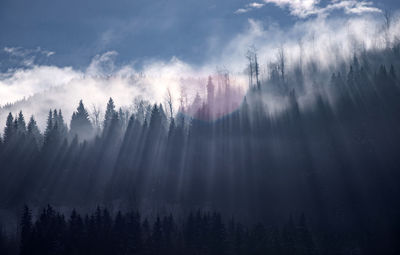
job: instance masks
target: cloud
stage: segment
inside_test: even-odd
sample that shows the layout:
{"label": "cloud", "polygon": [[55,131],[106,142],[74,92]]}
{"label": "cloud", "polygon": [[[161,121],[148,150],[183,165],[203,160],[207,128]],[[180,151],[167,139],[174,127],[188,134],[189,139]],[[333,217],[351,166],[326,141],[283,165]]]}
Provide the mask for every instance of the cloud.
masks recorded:
{"label": "cloud", "polygon": [[[292,27],[281,28],[277,23],[264,23],[258,20],[249,19],[247,28],[227,42],[223,50],[218,53],[209,54],[207,62],[200,66],[194,66],[173,56],[169,61],[149,60],[138,68],[131,64],[117,65],[118,52],[109,51],[94,57],[86,69],[79,70],[69,67],[60,67],[49,65],[31,65],[27,67],[16,68],[0,74],[0,107],[10,102],[15,104],[0,109],[0,125],[4,124],[8,112],[17,113],[20,109],[28,116],[33,113],[41,127],[45,126],[46,114],[50,108],[61,108],[67,121],[76,107],[81,98],[89,110],[95,105],[103,110],[109,97],[113,97],[118,107],[130,107],[135,97],[139,96],[152,102],[163,102],[167,88],[171,89],[176,105],[183,86],[188,93],[190,101],[198,91],[203,96],[208,75],[216,74],[217,67],[223,67],[230,72],[232,82],[237,86],[247,87],[247,78],[245,70],[247,64],[245,56],[248,46],[255,45],[258,51],[261,75],[264,81],[268,76],[268,67],[270,63],[276,60],[277,49],[282,46],[285,50],[288,70],[292,70],[299,62],[301,55],[304,67],[313,62],[321,70],[329,74],[338,68],[342,61],[350,59],[356,51],[385,48],[385,33],[382,29],[382,21],[373,15],[349,17],[337,18],[330,17],[300,20]],[[389,34],[392,41],[398,39],[400,34],[400,24],[399,19],[394,19]],[[279,107],[279,101],[271,98],[268,103],[268,109]],[[325,84],[328,79],[321,79],[321,84]],[[302,42],[302,51],[299,46],[299,38]],[[307,86],[311,86],[312,81],[306,81]]]}
{"label": "cloud", "polygon": [[239,8],[241,9],[237,9],[234,13],[236,14],[240,14],[248,12],[252,9],[249,8]]}
{"label": "cloud", "polygon": [[133,103],[135,97],[140,97],[151,102],[163,102],[167,88],[172,92],[175,102],[175,106],[178,106],[178,99],[182,85],[186,86],[189,100],[193,99],[197,91],[204,95],[204,87],[207,81],[207,75],[215,71],[204,68],[196,68],[174,57],[168,61],[153,61],[144,64],[143,68],[139,70],[130,65],[115,66],[115,59],[118,55],[114,50],[95,56],[84,72],[70,67],[62,67],[42,65],[36,65],[29,67],[15,69],[5,73],[0,73],[0,126],[4,125],[3,120],[9,112],[16,113],[21,109],[27,117],[33,114],[42,130],[45,126],[46,114],[50,108],[62,109],[67,123],[81,98],[90,112],[93,106],[103,109],[110,97],[114,99],[118,107],[129,108]]}
{"label": "cloud", "polygon": [[72,80],[82,76],[81,73],[69,67],[61,68],[53,66],[34,66],[31,68],[21,68],[8,73],[0,74],[0,101],[2,105],[14,102],[33,95],[39,93],[46,91],[52,88],[57,87],[70,82]]}
{"label": "cloud", "polygon": [[108,51],[108,52],[101,54],[96,55],[92,60],[86,71],[87,74],[94,77],[96,76],[99,77],[105,77],[110,76],[113,72],[115,68],[114,62],[116,57],[119,55],[116,51]]}
{"label": "cloud", "polygon": [[371,12],[381,12],[381,10],[380,9],[373,6],[373,2],[368,1],[346,0],[333,0],[332,3],[325,7],[320,10],[321,13],[328,13],[333,10],[336,10],[341,9],[345,11],[345,13],[350,14],[359,14]]}
{"label": "cloud", "polygon": [[259,9],[262,8],[265,4],[263,3],[253,2],[251,3],[246,5],[245,8],[241,8],[235,11],[235,14],[239,14],[248,12],[255,9]]}
{"label": "cloud", "polygon": [[40,54],[49,57],[55,54],[55,52],[42,49],[41,47],[37,47],[36,49],[27,49],[20,47],[4,47],[4,52],[5,52],[11,56],[20,57],[25,57],[34,54]]}
{"label": "cloud", "polygon": [[289,8],[291,15],[292,15],[304,18],[310,15],[316,14],[317,9],[317,5],[318,5],[320,1],[318,0],[264,0],[265,3],[270,4],[274,4],[280,7],[281,8]]}
{"label": "cloud", "polygon": [[263,0],[265,3],[253,3],[254,5],[250,4],[243,8],[239,9],[235,12],[236,14],[245,13],[250,11],[256,8],[260,8],[267,4],[273,4],[283,9],[288,9],[291,15],[301,18],[306,18],[313,15],[320,16],[328,16],[332,11],[339,10],[343,10],[347,14],[357,14],[359,15],[365,13],[378,12],[382,11],[378,8],[374,7],[374,3],[370,1],[358,0],[330,0],[329,4],[322,6],[320,4],[320,0]]}
{"label": "cloud", "polygon": [[28,49],[20,47],[4,47],[3,50],[7,55],[13,59],[18,63],[23,66],[29,67],[34,65],[38,58],[48,58],[55,54],[55,53],[56,52],[43,49],[40,47],[38,47],[34,49]]}
{"label": "cloud", "polygon": [[264,6],[264,4],[255,2],[251,3],[247,6],[249,7],[256,8],[256,9],[260,8]]}

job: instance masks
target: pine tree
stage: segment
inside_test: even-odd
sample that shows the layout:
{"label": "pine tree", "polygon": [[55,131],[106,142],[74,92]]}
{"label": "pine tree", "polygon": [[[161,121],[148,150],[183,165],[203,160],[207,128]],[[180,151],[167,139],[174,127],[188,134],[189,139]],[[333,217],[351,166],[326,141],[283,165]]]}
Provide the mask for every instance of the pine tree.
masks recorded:
{"label": "pine tree", "polygon": [[31,116],[31,117],[28,124],[27,129],[27,133],[29,138],[33,139],[39,148],[41,146],[43,142],[43,138],[40,132],[36,122],[33,116]]}
{"label": "pine tree", "polygon": [[196,93],[195,99],[194,100],[191,106],[191,110],[190,108],[191,114],[193,114],[195,116],[197,116],[201,107],[202,103],[202,100],[199,94],[200,93]]}
{"label": "pine tree", "polygon": [[82,100],[80,100],[79,105],[76,110],[73,114],[71,119],[71,123],[70,125],[71,131],[70,131],[73,136],[77,135],[81,139],[88,139],[92,137],[93,133],[93,127],[89,119],[89,115],[83,104]]}
{"label": "pine tree", "polygon": [[159,109],[161,121],[162,128],[164,128],[166,130],[168,126],[167,121],[168,123],[168,119],[164,110],[162,104],[159,104]]}
{"label": "pine tree", "polygon": [[111,121],[114,117],[115,114],[117,114],[116,110],[115,112],[115,107],[113,99],[112,100],[111,96],[108,102],[105,114],[104,125],[104,130],[107,130],[109,128]]}
{"label": "pine tree", "polygon": [[[161,111],[162,109],[155,104],[154,105],[151,112],[149,127],[151,132],[151,135],[155,135],[157,136],[159,131],[160,131],[163,123],[163,116]],[[157,139],[158,139],[158,137],[154,137],[153,138]],[[165,118],[165,115],[164,116]]]}
{"label": "pine tree", "polygon": [[17,123],[17,131],[19,135],[25,135],[26,133],[26,125],[24,117],[22,111],[20,111],[18,116]]}
{"label": "pine tree", "polygon": [[13,115],[12,117],[11,111],[8,115],[6,123],[6,126],[4,130],[4,143],[6,144],[10,144],[15,135],[14,122]]}
{"label": "pine tree", "polygon": [[59,121],[58,112],[55,108],[53,111],[53,124],[57,123],[58,125],[59,123]]}
{"label": "pine tree", "polygon": [[21,219],[20,228],[21,226],[21,240],[20,245],[21,255],[26,254],[30,254],[30,248],[31,250],[30,243],[32,232],[32,215],[30,210],[28,206],[25,205]]}
{"label": "pine tree", "polygon": [[46,144],[49,139],[51,135],[53,128],[54,123],[53,122],[53,114],[51,108],[48,115],[47,122],[45,132],[44,134],[45,138],[45,142]]}
{"label": "pine tree", "polygon": [[162,247],[162,237],[163,239],[162,233],[161,222],[160,217],[157,216],[156,220],[153,225],[152,236],[152,247],[154,250],[155,254],[160,254]]}
{"label": "pine tree", "polygon": [[57,121],[59,130],[61,136],[64,137],[67,135],[68,129],[64,121],[64,117],[63,117],[61,109],[59,109],[57,117]]}
{"label": "pine tree", "polygon": [[61,136],[60,129],[58,119],[58,112],[54,117],[52,110],[50,110],[48,115],[46,129],[44,135],[44,143],[42,144],[48,148],[52,146],[59,145],[63,139],[62,134]]}

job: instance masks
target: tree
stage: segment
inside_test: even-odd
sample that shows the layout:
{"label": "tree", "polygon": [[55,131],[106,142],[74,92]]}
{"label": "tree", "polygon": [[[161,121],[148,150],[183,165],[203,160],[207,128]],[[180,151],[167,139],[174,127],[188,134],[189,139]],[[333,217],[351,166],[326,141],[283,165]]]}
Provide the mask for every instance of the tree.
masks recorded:
{"label": "tree", "polygon": [[198,116],[199,112],[200,109],[202,104],[202,100],[199,94],[200,93],[196,93],[196,95],[190,108],[190,111],[193,116]]}
{"label": "tree", "polygon": [[259,77],[260,72],[259,71],[259,66],[257,56],[257,52],[255,52],[254,57],[255,71],[256,81],[257,89],[260,89],[261,87]]}
{"label": "tree", "polygon": [[172,94],[169,88],[167,88],[167,91],[165,96],[166,108],[168,112],[169,118],[171,121],[173,118],[174,113],[173,110],[173,99]]}
{"label": "tree", "polygon": [[100,113],[100,109],[94,105],[92,105],[92,108],[91,121],[93,124],[96,134],[100,133],[101,128]]}
{"label": "tree", "polygon": [[26,125],[22,111],[20,111],[18,116],[17,123],[17,131],[19,134],[20,135],[25,135],[26,131]]}
{"label": "tree", "polygon": [[391,11],[386,9],[387,10],[384,10],[382,14],[383,14],[384,22],[384,37],[387,49],[388,48],[390,48],[391,44],[390,31],[392,24],[392,13]]}
{"label": "tree", "polygon": [[286,61],[285,50],[283,46],[284,45],[281,45],[278,50],[278,64],[280,72],[282,82],[284,83],[285,81],[285,75]]}
{"label": "tree", "polygon": [[110,97],[109,101],[108,101],[105,114],[104,125],[104,130],[107,130],[109,128],[111,121],[114,117],[115,114],[117,114],[116,110],[115,112],[115,107],[113,99]]}
{"label": "tree", "polygon": [[135,117],[135,119],[139,121],[142,125],[144,123],[147,118],[149,114],[148,111],[151,112],[151,106],[149,101],[141,99],[143,98],[139,96],[134,99],[133,106],[133,110]]}
{"label": "tree", "polygon": [[59,137],[58,136],[58,124],[54,119],[53,111],[50,108],[47,120],[46,129],[44,135],[44,145],[47,147],[51,145],[55,145],[57,142]]}
{"label": "tree", "polygon": [[71,119],[70,130],[72,136],[78,135],[78,138],[83,139],[83,140],[91,138],[93,135],[93,127],[89,119],[89,115],[83,104],[82,100],[80,100],[79,105],[76,110],[73,114]]}
{"label": "tree", "polygon": [[260,82],[259,77],[260,73],[258,60],[257,49],[255,46],[251,46],[248,50],[246,56],[247,59],[249,64],[248,63],[249,81],[249,87],[252,88],[254,87],[253,81],[253,77],[255,77],[256,81],[255,87],[258,89],[260,89]]}
{"label": "tree", "polygon": [[68,129],[64,121],[64,120],[61,109],[60,108],[57,115],[57,119],[56,120],[58,124],[59,131],[61,135],[62,137],[63,135],[63,137],[67,135]]}
{"label": "tree", "polygon": [[214,110],[213,108],[215,97],[215,87],[213,83],[212,78],[211,76],[208,77],[207,90],[207,103],[212,115]]}
{"label": "tree", "polygon": [[246,57],[248,61],[248,65],[249,83],[249,88],[252,88],[253,86],[254,66],[253,62],[254,60],[254,51],[253,53],[252,48],[251,48],[247,51],[246,56]]}
{"label": "tree", "polygon": [[53,113],[51,109],[50,109],[47,119],[46,127],[44,135],[45,137],[45,142],[46,144],[48,140],[51,135],[53,128]]}
{"label": "tree", "polygon": [[12,115],[11,112],[7,115],[6,126],[4,130],[4,142],[5,144],[9,144],[12,140],[14,137],[15,133],[14,124],[14,120]]}
{"label": "tree", "polygon": [[30,244],[32,232],[32,215],[30,210],[28,206],[25,205],[23,211],[20,224],[21,230],[21,236],[20,245],[21,255],[28,254],[30,254],[31,246]]}
{"label": "tree", "polygon": [[27,132],[28,138],[30,138],[34,140],[38,147],[42,147],[41,146],[43,142],[43,138],[40,132],[36,122],[33,116],[31,116],[27,127]]}
{"label": "tree", "polygon": [[160,108],[156,105],[158,104],[154,104],[153,108],[152,109],[150,121],[149,126],[150,126],[150,130],[156,130],[158,131],[161,127],[162,121],[161,117]]}

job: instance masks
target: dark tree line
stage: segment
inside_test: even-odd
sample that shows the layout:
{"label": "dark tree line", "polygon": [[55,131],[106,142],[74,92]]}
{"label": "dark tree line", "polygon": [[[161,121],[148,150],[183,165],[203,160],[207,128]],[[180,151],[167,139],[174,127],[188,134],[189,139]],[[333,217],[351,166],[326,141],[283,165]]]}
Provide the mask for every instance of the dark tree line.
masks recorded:
{"label": "dark tree line", "polygon": [[[68,254],[158,254],[213,254],[217,255],[244,254],[248,255],[267,254],[317,254],[317,248],[314,243],[312,233],[308,227],[303,214],[295,223],[291,217],[283,228],[267,227],[260,223],[248,228],[244,225],[232,219],[226,221],[217,213],[197,211],[185,217],[177,219],[171,214],[164,216],[156,216],[151,219],[143,218],[139,212],[117,212],[114,216],[105,208],[97,208],[93,213],[81,215],[74,209],[68,217],[54,210],[51,206],[47,206],[34,218],[30,209],[25,206],[20,222],[19,254],[55,254],[59,255]],[[9,251],[9,254],[15,254],[17,250]]]}
{"label": "dark tree line", "polygon": [[[400,160],[398,156],[400,149],[400,93],[398,53],[374,53],[367,57],[356,57],[332,75],[326,86],[322,86],[316,67],[312,67],[315,76],[299,78],[302,72],[291,75],[288,70],[267,81],[256,81],[260,85],[250,88],[237,110],[208,122],[214,96],[210,95],[204,103],[197,96],[189,110],[182,110],[172,118],[167,117],[163,105],[153,104],[146,115],[138,112],[128,117],[122,110],[117,110],[111,98],[108,103],[101,133],[95,130],[82,101],[73,115],[68,130],[61,110],[50,110],[45,131],[41,134],[33,117],[26,123],[22,111],[16,116],[9,114],[0,147],[0,203],[3,208],[17,208],[26,203],[39,207],[49,203],[57,207],[93,207],[99,204],[125,209],[134,207],[145,214],[166,210],[177,214],[199,208],[217,210],[223,215],[234,215],[246,221],[262,221],[269,225],[275,223],[283,225],[290,213],[306,212],[322,248],[340,247],[344,249],[332,254],[355,254],[351,247],[362,247],[371,253],[396,254],[400,238],[400,205],[397,200],[400,195]],[[269,114],[264,103],[267,93],[279,94],[281,99],[287,106],[278,114]],[[307,79],[314,88],[312,97],[306,105],[302,100]],[[207,91],[214,91],[210,80]],[[386,64],[377,64],[376,58]],[[324,241],[324,235],[330,236]]]}

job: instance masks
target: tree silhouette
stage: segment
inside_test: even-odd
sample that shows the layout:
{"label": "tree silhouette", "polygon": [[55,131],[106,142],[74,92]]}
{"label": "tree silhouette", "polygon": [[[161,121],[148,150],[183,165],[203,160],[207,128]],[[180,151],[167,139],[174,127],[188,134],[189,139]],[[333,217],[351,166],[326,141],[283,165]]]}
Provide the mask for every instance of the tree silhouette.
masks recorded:
{"label": "tree silhouette", "polygon": [[83,104],[82,100],[80,100],[79,105],[76,110],[73,114],[71,119],[70,130],[70,131],[72,135],[73,136],[77,135],[80,139],[88,139],[92,137],[93,135],[93,127],[89,119],[89,115]]}

